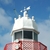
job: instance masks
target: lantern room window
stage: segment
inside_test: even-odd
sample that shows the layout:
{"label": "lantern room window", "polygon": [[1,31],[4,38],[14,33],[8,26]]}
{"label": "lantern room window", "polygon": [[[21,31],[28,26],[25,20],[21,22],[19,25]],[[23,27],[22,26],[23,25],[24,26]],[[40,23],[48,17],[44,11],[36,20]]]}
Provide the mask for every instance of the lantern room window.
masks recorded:
{"label": "lantern room window", "polygon": [[38,39],[38,34],[34,32],[34,40],[37,41]]}
{"label": "lantern room window", "polygon": [[32,31],[24,31],[24,39],[32,39]]}
{"label": "lantern room window", "polygon": [[22,39],[22,31],[18,31],[20,32],[16,32],[14,33],[14,37],[15,41],[17,39]]}

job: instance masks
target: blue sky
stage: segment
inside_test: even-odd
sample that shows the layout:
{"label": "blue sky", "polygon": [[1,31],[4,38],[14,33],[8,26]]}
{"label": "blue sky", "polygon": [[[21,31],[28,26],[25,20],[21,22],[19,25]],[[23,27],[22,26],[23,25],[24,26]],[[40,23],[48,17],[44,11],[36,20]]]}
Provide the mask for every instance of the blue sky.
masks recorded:
{"label": "blue sky", "polygon": [[[11,38],[10,34],[12,29],[12,27],[14,23],[14,18],[16,18],[14,17],[19,18],[17,17],[20,13],[21,16],[23,14],[19,12],[21,11],[19,10],[23,10],[24,7],[26,7],[30,6],[31,8],[28,12],[30,19],[32,15],[36,17],[35,18],[38,28],[39,32],[40,32],[39,37],[39,41],[40,41],[48,47],[48,50],[50,50],[50,0],[0,0],[0,50],[3,50],[5,44],[9,42],[11,42]],[[16,9],[17,15],[17,16],[15,14],[13,9]]]}

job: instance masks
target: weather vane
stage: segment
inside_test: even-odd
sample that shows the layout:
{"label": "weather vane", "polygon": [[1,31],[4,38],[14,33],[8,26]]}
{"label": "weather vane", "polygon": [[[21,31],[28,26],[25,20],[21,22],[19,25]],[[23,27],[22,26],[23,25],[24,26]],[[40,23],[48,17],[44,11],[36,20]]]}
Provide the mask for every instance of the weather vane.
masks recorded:
{"label": "weather vane", "polygon": [[30,6],[26,8],[24,6],[24,10],[19,11],[21,12],[24,12],[30,10]]}

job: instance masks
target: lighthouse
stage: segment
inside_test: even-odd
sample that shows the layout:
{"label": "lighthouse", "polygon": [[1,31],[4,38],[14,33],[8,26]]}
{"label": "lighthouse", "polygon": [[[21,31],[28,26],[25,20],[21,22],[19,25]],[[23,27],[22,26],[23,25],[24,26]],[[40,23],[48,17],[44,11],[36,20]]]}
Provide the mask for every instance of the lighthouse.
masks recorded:
{"label": "lighthouse", "polygon": [[12,42],[7,44],[6,45],[4,48],[4,50],[47,50],[47,46],[46,46],[40,42],[38,41],[38,37],[39,33],[36,22],[34,18],[34,16],[33,16],[30,18],[28,14],[29,9],[30,11],[30,6],[26,8],[24,6],[24,9],[20,11],[23,13],[23,16],[19,15],[18,18],[14,18],[14,23],[13,28],[11,32]]}

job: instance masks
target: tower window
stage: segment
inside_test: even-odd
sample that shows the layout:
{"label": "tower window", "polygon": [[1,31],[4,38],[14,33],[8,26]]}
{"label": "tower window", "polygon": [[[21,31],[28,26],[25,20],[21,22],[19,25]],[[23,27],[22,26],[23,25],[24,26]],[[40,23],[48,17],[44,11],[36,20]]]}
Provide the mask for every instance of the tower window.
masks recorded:
{"label": "tower window", "polygon": [[24,31],[24,38],[27,39],[32,39],[32,31]]}
{"label": "tower window", "polygon": [[15,32],[14,35],[15,38],[13,39],[21,39],[22,37],[22,31],[18,32]]}
{"label": "tower window", "polygon": [[37,41],[38,39],[38,33],[37,35],[34,31],[34,40]]}

